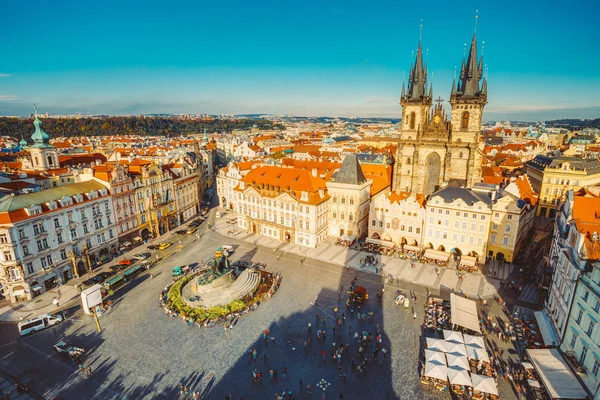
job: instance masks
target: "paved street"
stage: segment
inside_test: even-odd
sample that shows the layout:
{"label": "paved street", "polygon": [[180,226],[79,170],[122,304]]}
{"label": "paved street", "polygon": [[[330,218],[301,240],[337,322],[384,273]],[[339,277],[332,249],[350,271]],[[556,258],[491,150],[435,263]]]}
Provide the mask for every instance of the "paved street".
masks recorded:
{"label": "paved street", "polygon": [[[327,260],[314,259],[291,253],[283,253],[272,248],[236,240],[208,230],[199,241],[188,237],[193,243],[178,249],[152,270],[154,279],[145,274],[118,291],[112,309],[100,318],[104,332],[97,333],[92,318],[80,313],[57,327],[56,335],[49,330],[18,340],[15,324],[0,324],[0,334],[7,339],[0,348],[0,367],[48,398],[80,399],[82,391],[90,398],[176,398],[179,382],[204,393],[204,398],[221,399],[229,394],[247,399],[272,399],[275,393],[292,390],[296,398],[318,399],[316,383],[323,378],[331,383],[326,398],[336,398],[343,392],[346,398],[401,399],[415,398],[432,399],[446,396],[423,390],[418,381],[418,367],[425,288],[420,286],[432,281],[439,282],[442,291],[460,284],[474,287],[481,284],[482,275],[472,275],[473,279],[459,282],[449,270],[439,275],[425,268],[407,268],[415,284],[401,283],[387,286],[382,307],[377,304],[375,291],[381,288],[381,276],[341,266]],[[198,262],[212,256],[216,247],[225,243],[238,245],[232,258],[266,262],[270,268],[280,270],[283,275],[282,287],[273,298],[263,303],[258,310],[241,318],[233,329],[225,332],[220,326],[208,329],[187,326],[179,319],[167,318],[158,305],[159,291],[171,281],[170,271],[173,266]],[[356,353],[357,345],[348,335],[348,331],[374,331],[377,323],[381,326],[383,347],[390,351],[381,365],[371,365],[363,376],[351,372],[349,356],[342,361],[342,371],[349,378],[345,384],[330,357],[324,364],[319,356],[323,347],[328,353],[333,343],[333,307],[345,312],[344,297],[338,298],[341,287],[347,289],[355,275],[372,295],[364,311],[374,311],[373,321],[362,321],[348,317],[342,328],[344,340],[350,344],[350,354]],[[88,350],[83,364],[93,369],[91,378],[82,377],[67,358],[53,353],[52,346],[59,339]],[[307,323],[315,324],[316,312],[327,317],[328,339],[320,344],[316,339],[316,327],[312,329],[313,343],[307,355],[303,354],[303,341],[308,338]],[[416,291],[418,297],[417,318],[413,319],[412,311],[395,306],[393,301],[397,288]],[[269,328],[277,343],[265,349],[261,334]],[[252,368],[259,368],[265,376],[261,384],[252,383]],[[299,379],[313,387],[312,397],[299,388]],[[257,348],[257,364],[253,365],[247,352]],[[278,369],[279,379],[270,381],[269,368]],[[339,258],[344,249],[339,252],[320,255],[328,259]],[[282,376],[283,366],[288,368],[287,379]],[[319,299],[317,308],[312,303],[317,295]],[[430,292],[438,294],[440,289],[433,287]],[[500,390],[509,394],[501,381]]]}

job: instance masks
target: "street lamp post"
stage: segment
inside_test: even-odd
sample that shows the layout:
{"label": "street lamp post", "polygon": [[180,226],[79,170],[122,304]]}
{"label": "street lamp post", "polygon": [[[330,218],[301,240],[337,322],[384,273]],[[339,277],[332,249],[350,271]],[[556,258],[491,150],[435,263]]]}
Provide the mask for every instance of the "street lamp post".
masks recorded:
{"label": "street lamp post", "polygon": [[326,399],[325,398],[326,391],[329,387],[330,385],[331,384],[324,379],[321,379],[317,384],[316,386],[322,389],[322,400]]}

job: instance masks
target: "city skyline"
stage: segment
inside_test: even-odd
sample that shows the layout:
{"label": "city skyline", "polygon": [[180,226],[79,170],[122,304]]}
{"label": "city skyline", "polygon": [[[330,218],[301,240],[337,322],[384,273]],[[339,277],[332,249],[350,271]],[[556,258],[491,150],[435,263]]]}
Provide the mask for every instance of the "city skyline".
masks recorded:
{"label": "city skyline", "polygon": [[[426,49],[434,95],[448,101],[455,67],[460,68],[464,44],[470,42],[475,26],[475,9],[460,9],[442,4],[423,10],[415,5],[342,3],[330,2],[295,7],[266,2],[252,6],[232,1],[226,6],[215,4],[182,4],[177,8],[166,9],[159,3],[130,3],[97,10],[90,5],[73,3],[70,7],[55,8],[41,4],[32,14],[19,4],[9,4],[4,15],[27,15],[29,25],[15,20],[2,21],[8,34],[4,49],[9,56],[0,61],[0,115],[30,115],[33,103],[49,114],[109,114],[188,113],[233,114],[260,113],[277,115],[401,117],[399,99],[402,84],[419,41],[419,23],[423,19],[422,48]],[[483,120],[537,120],[561,118],[592,118],[600,115],[600,75],[595,68],[600,56],[591,50],[600,31],[593,23],[592,14],[576,7],[565,9],[546,5],[542,10],[537,4],[520,5],[518,14],[510,1],[501,7],[479,6],[478,44],[489,72],[489,102]]]}

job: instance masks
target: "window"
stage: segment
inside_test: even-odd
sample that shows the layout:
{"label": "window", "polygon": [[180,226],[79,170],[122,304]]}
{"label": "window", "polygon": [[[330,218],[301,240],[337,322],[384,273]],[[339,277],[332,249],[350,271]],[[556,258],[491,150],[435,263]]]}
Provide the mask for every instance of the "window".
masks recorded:
{"label": "window", "polygon": [[600,362],[598,360],[594,360],[593,368],[592,369],[592,374],[595,376],[593,377],[597,377],[599,369],[600,369]]}
{"label": "window", "polygon": [[586,332],[588,335],[588,336],[592,337],[593,331],[595,325],[594,321],[590,320],[589,323],[588,328]]}
{"label": "window", "polygon": [[34,269],[33,262],[28,262],[26,265],[26,267],[28,274],[32,274],[34,273]]}
{"label": "window", "polygon": [[405,231],[405,225],[400,225],[400,229],[401,231]]}
{"label": "window", "polygon": [[585,363],[586,358],[588,349],[584,346],[582,346],[582,349],[580,355],[579,361],[581,365],[584,365]]}
{"label": "window", "polygon": [[55,228],[60,228],[60,223],[58,218],[54,218],[54,224]]}
{"label": "window", "polygon": [[580,308],[576,319],[576,321],[579,325],[582,319],[583,313],[583,312]]}
{"label": "window", "polygon": [[481,215],[481,218],[479,219],[484,220],[486,219],[485,215]]}
{"label": "window", "polygon": [[[335,220],[337,218],[337,214],[336,211],[333,211],[332,216]],[[373,222],[375,222],[374,220]]]}
{"label": "window", "polygon": [[349,204],[352,205],[354,204],[354,198],[350,198],[349,200]]}
{"label": "window", "polygon": [[0,234],[0,243],[8,243],[8,238],[6,234],[4,233],[2,234]]}
{"label": "window", "polygon": [[26,257],[27,256],[31,254],[29,249],[28,245],[23,245],[23,247],[22,245],[23,253]]}
{"label": "window", "polygon": [[495,243],[496,239],[496,235],[492,234],[490,237],[490,241],[491,243]]}
{"label": "window", "polygon": [[[353,213],[350,213],[349,216],[349,220],[352,221],[353,221]],[[389,226],[389,223],[388,224]]]}
{"label": "window", "polygon": [[462,113],[461,127],[462,129],[466,129],[468,128],[469,120],[469,112],[466,112],[466,111]]}
{"label": "window", "polygon": [[503,244],[504,246],[508,246],[509,239],[508,237],[504,237],[503,240]]}
{"label": "window", "polygon": [[596,299],[594,307],[593,307],[596,312],[599,312],[600,310],[600,301],[597,299]]}
{"label": "window", "polygon": [[25,234],[23,229],[22,228],[18,230],[18,234],[20,239],[24,239],[25,238]]}
{"label": "window", "polygon": [[512,220],[512,216],[510,213],[507,217],[508,220]]}
{"label": "window", "polygon": [[66,249],[62,249],[60,250],[61,260],[65,260],[67,257]]}
{"label": "window", "polygon": [[383,226],[383,221],[379,221],[379,228],[382,228]]}
{"label": "window", "polygon": [[506,224],[505,227],[505,232],[510,232],[511,230],[511,226],[510,224]]}
{"label": "window", "polygon": [[415,112],[412,112],[410,116],[410,129],[415,129],[416,117],[416,116]]}
{"label": "window", "polygon": [[6,261],[11,261],[12,259],[12,255],[11,251],[4,251],[4,257]]}
{"label": "window", "polygon": [[421,228],[417,227],[416,230],[416,234],[420,234],[420,232]]}
{"label": "window", "polygon": [[585,291],[583,296],[582,296],[584,301],[587,301],[589,296],[589,292],[587,291]]}
{"label": "window", "polygon": [[460,225],[459,221],[455,221],[454,228],[458,229],[459,227],[459,223]]}
{"label": "window", "polygon": [[78,239],[77,234],[76,229],[71,229],[70,232],[71,236],[71,240],[74,241]]}

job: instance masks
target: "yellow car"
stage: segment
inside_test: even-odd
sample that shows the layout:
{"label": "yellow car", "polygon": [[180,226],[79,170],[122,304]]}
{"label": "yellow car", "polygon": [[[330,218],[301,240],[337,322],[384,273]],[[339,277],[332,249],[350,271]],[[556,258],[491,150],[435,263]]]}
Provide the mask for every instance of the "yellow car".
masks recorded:
{"label": "yellow car", "polygon": [[162,243],[158,246],[159,250],[163,250],[171,246],[173,244],[169,242],[165,242],[163,243]]}
{"label": "yellow car", "polygon": [[192,228],[188,229],[186,233],[190,235],[196,232],[197,228],[193,227],[195,228]]}

